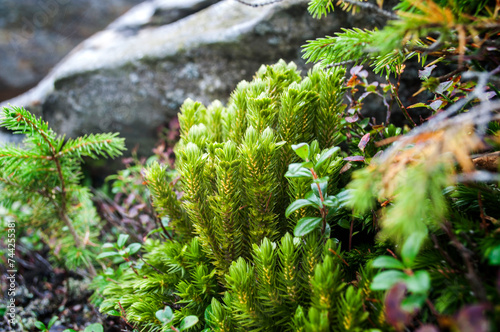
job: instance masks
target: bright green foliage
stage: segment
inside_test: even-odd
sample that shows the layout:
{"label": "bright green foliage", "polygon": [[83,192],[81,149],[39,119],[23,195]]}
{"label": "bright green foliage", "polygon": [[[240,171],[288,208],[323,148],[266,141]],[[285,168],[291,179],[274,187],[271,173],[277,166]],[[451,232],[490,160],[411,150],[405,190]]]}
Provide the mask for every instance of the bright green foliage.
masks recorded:
{"label": "bright green foliage", "polygon": [[[301,78],[294,65],[282,61],[273,66],[263,66],[257,73],[253,82],[241,82],[232,94],[227,108],[216,102],[206,109],[202,104],[187,100],[183,106],[179,118],[181,129],[181,140],[176,148],[178,159],[176,167],[181,178],[178,190],[183,192],[181,207],[171,199],[175,197],[173,188],[162,185],[160,166],[153,166],[148,170],[155,204],[173,220],[182,220],[182,225],[187,225],[183,216],[187,215],[201,244],[221,275],[227,272],[231,263],[242,256],[248,258],[253,244],[258,244],[265,238],[276,241],[294,226],[284,215],[284,209],[295,194],[283,176],[290,163],[297,159],[290,146],[301,141],[311,142],[316,138],[327,144],[335,142],[333,137],[340,120],[343,70],[323,71],[317,68],[311,71],[306,79]],[[323,123],[321,127],[313,127],[316,113]],[[341,167],[330,168],[327,162],[323,169],[337,173]],[[326,86],[338,92],[332,93],[322,87]],[[328,124],[327,119],[336,119]]]}
{"label": "bright green foliage", "polygon": [[111,278],[112,282],[108,283],[103,293],[105,299],[99,307],[102,312],[118,315],[126,318],[132,324],[137,325],[148,331],[163,331],[170,327],[165,325],[158,317],[157,312],[164,309],[166,303],[173,307],[181,305],[183,309],[176,311],[171,323],[177,326],[188,316],[203,317],[205,309],[210,303],[213,296],[217,295],[220,290],[215,277],[215,271],[201,250],[198,239],[194,238],[190,242],[183,244],[176,242],[166,242],[160,245],[158,241],[150,240],[144,245],[147,252],[144,256],[144,261],[133,265],[134,269],[123,269],[119,267],[117,271],[110,270],[98,278]]}
{"label": "bright green foliage", "polygon": [[[157,212],[159,217],[169,216],[171,224],[179,234],[188,238],[192,237],[192,225],[187,216],[186,211],[182,208],[177,196],[174,180],[172,178],[175,176],[167,168],[157,163],[153,163],[148,169],[145,175],[146,180],[153,199],[153,204]],[[164,185],[168,182],[168,186]]]}
{"label": "bright green foliage", "polygon": [[[487,148],[496,150],[500,147],[498,117],[497,64],[500,60],[496,51],[499,5],[494,10],[484,2],[404,0],[395,14],[374,8],[392,20],[384,29],[370,31],[353,28],[306,45],[306,58],[323,63],[301,78],[293,64],[280,63],[260,68],[252,82],[240,82],[226,106],[216,101],[207,107],[187,99],[180,112],[181,139],[176,148],[177,157],[176,170],[180,177],[176,185],[166,185],[171,179],[157,177],[152,197],[162,216],[167,215],[183,240],[165,245],[163,258],[177,263],[168,265],[146,257],[146,262],[189,280],[174,279],[161,294],[162,306],[157,299],[148,300],[139,313],[129,301],[122,316],[147,331],[164,328],[150,313],[165,312],[165,302],[177,318],[195,315],[201,321],[193,329],[209,331],[399,331],[427,325],[437,329],[486,331],[500,324],[494,309],[500,298],[496,288],[500,262],[498,172],[498,162],[485,171],[478,171],[470,156]],[[423,88],[434,95],[431,100],[406,107],[400,97],[400,78],[412,57],[424,62],[431,57],[434,63],[419,72]],[[138,286],[116,291],[111,284],[106,295],[117,311],[117,302],[134,293],[136,302],[160,293],[138,293]],[[364,115],[364,103],[369,95],[382,99],[386,116],[382,122]],[[310,1],[309,10],[318,18],[333,11],[333,1]],[[458,64],[457,71],[441,77],[432,77],[433,68],[445,60]],[[390,125],[392,108],[399,108],[411,128]],[[370,2],[339,1],[345,10],[374,7]],[[371,63],[374,73],[395,75],[374,82],[360,63]],[[410,111],[422,106],[434,116],[420,120]],[[118,279],[121,286],[139,278],[128,270]],[[155,272],[144,265],[149,277],[139,282],[146,290]],[[198,246],[197,255],[183,256],[189,252],[187,238]],[[357,64],[346,75],[345,62]],[[160,170],[159,166],[152,166],[149,175]],[[201,265],[180,263],[201,260]],[[480,15],[473,20],[470,10]],[[183,230],[192,223],[192,232]]]}
{"label": "bright green foliage", "polygon": [[89,258],[94,254],[87,247],[83,240],[87,236],[87,242],[96,240],[99,219],[93,206],[89,190],[80,185],[81,175],[80,166],[83,157],[99,158],[108,156],[115,157],[121,154],[124,149],[124,139],[117,138],[118,134],[93,134],[73,139],[66,139],[62,136],[58,136],[43,120],[37,118],[23,108],[11,106],[3,108],[3,127],[16,133],[26,135],[22,146],[8,145],[0,148],[0,200],[3,206],[9,208],[15,203],[20,203],[32,210],[19,225],[23,227],[31,226],[39,229],[44,240],[54,248],[60,246],[60,252],[54,256],[64,260],[65,264],[71,269],[83,264],[93,271]]}
{"label": "bright green foliage", "polygon": [[[306,44],[304,57],[312,62],[320,62],[323,66],[350,61],[359,64],[369,61],[375,69],[375,73],[399,74],[402,65],[406,60],[423,53],[424,62],[428,54],[445,55],[463,55],[465,51],[465,38],[475,38],[482,33],[490,33],[494,28],[498,13],[494,9],[494,2],[485,0],[473,1],[453,0],[433,1],[403,0],[394,8],[400,11],[388,15],[391,19],[383,29],[378,30],[346,29],[332,37],[319,38]],[[320,0],[312,0],[309,5],[309,11],[315,17],[325,16],[333,10],[334,1]],[[347,2],[339,1],[345,9],[356,8],[352,1]],[[425,38],[430,35],[440,35],[439,39],[434,44]],[[450,41],[460,41],[458,49]]]}

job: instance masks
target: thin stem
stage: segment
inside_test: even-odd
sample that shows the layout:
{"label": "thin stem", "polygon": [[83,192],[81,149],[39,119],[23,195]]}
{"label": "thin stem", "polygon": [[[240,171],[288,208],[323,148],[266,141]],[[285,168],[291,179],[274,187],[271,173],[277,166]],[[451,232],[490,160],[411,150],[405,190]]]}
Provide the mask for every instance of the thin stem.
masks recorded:
{"label": "thin stem", "polygon": [[329,248],[327,249],[335,255],[342,260],[343,263],[347,266],[349,266],[349,264],[335,251],[331,248]]}
{"label": "thin stem", "polygon": [[[328,212],[323,203],[324,203],[324,197],[320,187],[319,183],[316,183],[320,197],[320,200],[322,204],[322,206],[320,209],[320,211],[322,219],[322,224],[321,233],[324,234],[326,227],[326,219]],[[314,169],[315,168],[310,168],[310,170],[314,180],[318,180],[318,176]]]}

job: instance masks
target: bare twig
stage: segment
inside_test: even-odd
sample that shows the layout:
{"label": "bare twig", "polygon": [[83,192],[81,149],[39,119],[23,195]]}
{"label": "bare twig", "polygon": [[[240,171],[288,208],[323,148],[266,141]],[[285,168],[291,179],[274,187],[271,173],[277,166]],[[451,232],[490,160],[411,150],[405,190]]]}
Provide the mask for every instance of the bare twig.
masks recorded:
{"label": "bare twig", "polygon": [[138,255],[143,262],[161,274],[165,274],[165,273],[161,271],[154,266],[149,263],[146,261],[145,261],[143,257],[138,252]]}
{"label": "bare twig", "polygon": [[331,248],[329,248],[327,249],[335,255],[342,260],[342,261],[346,266],[350,266],[349,265],[336,251]]}

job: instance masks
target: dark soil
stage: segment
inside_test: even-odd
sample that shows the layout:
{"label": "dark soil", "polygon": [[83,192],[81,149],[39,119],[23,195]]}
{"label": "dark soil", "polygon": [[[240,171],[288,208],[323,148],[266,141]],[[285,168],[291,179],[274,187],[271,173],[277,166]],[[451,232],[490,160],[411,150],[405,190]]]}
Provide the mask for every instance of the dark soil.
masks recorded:
{"label": "dark soil", "polygon": [[49,331],[54,332],[61,332],[69,328],[82,332],[86,326],[93,323],[99,323],[103,325],[105,331],[115,332],[127,330],[125,323],[114,317],[105,317],[88,301],[93,292],[89,288],[91,280],[85,271],[70,272],[53,266],[47,259],[48,249],[41,252],[28,252],[22,255],[17,250],[15,259],[17,266],[16,280],[15,285],[16,324],[11,325],[4,313],[6,305],[10,299],[8,295],[10,282],[4,263],[1,268],[1,283],[2,301],[0,305],[0,331],[17,331],[21,332],[40,331],[34,325],[37,320],[47,324],[54,315],[60,318]]}

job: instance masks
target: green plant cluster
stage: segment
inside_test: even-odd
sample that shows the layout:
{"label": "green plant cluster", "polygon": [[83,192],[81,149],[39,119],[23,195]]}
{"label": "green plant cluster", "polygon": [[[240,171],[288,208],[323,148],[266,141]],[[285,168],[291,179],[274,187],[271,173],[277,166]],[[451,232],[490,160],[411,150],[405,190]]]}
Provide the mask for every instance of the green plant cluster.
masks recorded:
{"label": "green plant cluster", "polygon": [[[361,293],[352,289],[344,294],[343,271],[338,263],[341,259],[341,248],[322,230],[310,231],[304,239],[294,238],[290,235],[299,216],[289,217],[284,213],[291,201],[303,198],[310,191],[312,179],[285,177],[291,163],[300,160],[292,146],[294,142],[311,142],[311,155],[316,162],[318,175],[336,179],[345,163],[335,149],[321,153],[320,143],[328,145],[342,139],[338,128],[341,121],[344,71],[340,69],[325,71],[315,67],[306,78],[301,78],[295,66],[282,61],[273,66],[264,66],[257,72],[253,81],[240,83],[225,108],[217,101],[207,108],[188,99],[180,110],[181,139],[176,148],[176,167],[181,180],[172,184],[167,168],[154,163],[147,171],[146,178],[153,197],[153,203],[161,215],[167,215],[176,235],[185,240],[192,238],[202,251],[196,255],[211,262],[200,267],[192,261],[183,269],[176,267],[180,277],[170,280],[175,274],[167,273],[164,262],[174,258],[171,247],[181,247],[185,242],[169,242],[154,251],[162,260],[152,259],[153,251],[143,258],[155,269],[142,264],[137,274],[129,270],[123,277],[107,286],[103,294],[106,299],[100,307],[103,312],[115,310],[130,323],[161,330],[162,324],[151,315],[166,304],[180,311],[179,318],[195,314],[209,327],[222,330],[242,329],[283,330],[301,329],[333,324],[334,320],[347,320],[348,324],[364,324],[367,315],[360,321],[337,314],[335,307],[342,305],[341,299],[352,303],[352,297],[362,298]],[[149,284],[154,278],[164,281],[165,289],[142,293],[134,283]],[[332,195],[339,191],[336,180],[329,185]],[[137,306],[149,312],[139,315]],[[177,192],[183,192],[181,200],[177,200]],[[133,294],[133,301],[122,300]],[[157,300],[149,300],[154,292]],[[317,119],[321,126],[312,126]],[[186,256],[190,249],[183,249]]]}
{"label": "green plant cluster", "polygon": [[[90,190],[80,184],[82,178],[81,163],[84,157],[96,158],[101,157],[115,157],[121,154],[124,149],[124,140],[115,134],[92,134],[74,139],[67,139],[63,136],[58,136],[41,118],[37,118],[23,108],[13,106],[3,108],[2,126],[16,134],[25,134],[22,146],[8,145],[0,148],[0,202],[4,208],[11,211],[10,218],[1,221],[8,221],[10,225],[2,225],[2,229],[15,229],[18,235],[31,227],[41,236],[45,243],[50,244],[56,259],[70,268],[85,266],[94,274],[93,257],[95,253],[89,245],[95,241],[99,230],[98,224],[99,220],[92,202]],[[7,256],[14,262],[15,243]],[[12,209],[19,209],[24,213],[13,213]],[[3,237],[10,240],[10,235]]]}
{"label": "green plant cluster", "polygon": [[[148,169],[146,179],[158,212],[170,220],[168,229],[176,239],[164,247],[164,260],[173,259],[166,247],[186,246],[196,240],[207,269],[201,275],[191,266],[185,281],[175,280],[162,294],[162,303],[141,299],[145,311],[141,316],[132,305],[117,304],[119,298],[141,293],[135,283],[148,283],[150,269],[125,272],[128,277],[106,287],[104,312],[115,311],[136,329],[175,330],[175,324],[192,315],[200,318],[193,330],[216,331],[386,331],[420,330],[489,331],[496,327],[499,295],[496,288],[498,268],[498,164],[488,171],[478,170],[470,154],[495,153],[499,144],[495,105],[498,92],[493,82],[492,58],[481,57],[495,41],[497,10],[482,1],[463,6],[458,2],[402,1],[394,12],[388,12],[370,2],[339,1],[345,10],[375,8],[391,20],[383,30],[347,30],[334,36],[310,42],[305,48],[305,58],[322,64],[301,78],[294,65],[282,62],[261,68],[251,82],[240,82],[226,106],[217,101],[208,106],[187,99],[179,116],[181,138],[176,148],[176,176],[157,163]],[[422,64],[433,59],[419,74],[423,88],[433,96],[429,101],[406,106],[399,96],[400,80],[408,61],[416,59]],[[365,118],[362,112],[367,95],[380,97],[387,113],[386,121],[377,124],[374,119]],[[310,12],[319,18],[334,10],[332,1],[310,1]],[[419,126],[409,110],[423,106],[436,117]],[[166,326],[152,315],[166,306],[174,311],[174,325]],[[405,115],[409,128],[399,128],[389,123],[393,105]],[[448,75],[433,77],[433,69],[442,64],[458,66]],[[372,65],[374,73],[386,75],[371,83],[365,64]],[[212,284],[199,288],[208,274]],[[479,16],[475,21],[467,14],[473,11]],[[153,266],[164,272],[158,260]],[[348,72],[344,66],[349,63],[354,65]],[[186,292],[186,282],[193,291]]]}
{"label": "green plant cluster", "polygon": [[[500,116],[498,19],[500,4],[487,1],[428,1],[402,0],[392,13],[383,9],[382,2],[342,0],[337,4],[354,12],[368,8],[390,19],[381,30],[350,29],[306,44],[304,57],[319,64],[302,77],[294,64],[281,61],[271,66],[262,66],[251,82],[243,81],[234,90],[225,106],[217,100],[208,106],[186,99],[179,114],[180,140],[175,148],[175,170],[155,162],[143,174],[161,225],[143,243],[129,242],[130,235],[120,234],[116,242],[103,244],[99,259],[104,269],[94,280],[94,301],[103,313],[120,317],[127,328],[139,331],[420,331],[495,331],[500,325],[500,197],[499,182]],[[11,148],[0,150],[0,178],[9,185],[19,183],[7,205],[24,198],[23,188],[44,203],[50,202],[60,221],[72,216],[69,202],[79,202],[74,194],[85,191],[77,185],[74,161],[85,155],[117,154],[121,147],[114,135],[91,136],[65,142],[23,109],[6,109],[7,127],[27,133],[30,150]],[[422,67],[417,76],[427,97],[410,106],[400,96],[400,82],[408,63],[416,60]],[[386,116],[382,122],[364,115],[368,95],[381,99]],[[308,8],[314,17],[326,16],[334,10],[334,1],[312,0]],[[406,122],[403,129],[389,122],[394,108],[403,113]],[[419,119],[412,111],[423,107],[429,117]],[[34,187],[43,173],[46,190]],[[38,166],[28,176],[29,160]],[[382,76],[373,82],[368,70]],[[444,75],[436,76],[440,69],[449,71]],[[51,175],[54,166],[60,175]]]}

